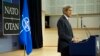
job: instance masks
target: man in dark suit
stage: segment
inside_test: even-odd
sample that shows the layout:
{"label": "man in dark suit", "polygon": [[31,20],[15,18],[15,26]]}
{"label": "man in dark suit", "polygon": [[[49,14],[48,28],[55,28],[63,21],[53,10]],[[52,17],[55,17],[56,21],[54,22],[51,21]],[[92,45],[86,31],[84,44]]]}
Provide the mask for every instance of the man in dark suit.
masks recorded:
{"label": "man in dark suit", "polygon": [[68,46],[70,42],[74,41],[72,42],[76,43],[80,41],[76,40],[78,39],[74,37],[73,34],[72,28],[68,20],[69,18],[69,16],[70,18],[72,14],[72,10],[71,6],[65,6],[63,9],[63,14],[60,18],[57,23],[58,33],[59,38],[58,39],[58,52],[61,52],[61,56],[70,56],[69,50],[69,46]]}

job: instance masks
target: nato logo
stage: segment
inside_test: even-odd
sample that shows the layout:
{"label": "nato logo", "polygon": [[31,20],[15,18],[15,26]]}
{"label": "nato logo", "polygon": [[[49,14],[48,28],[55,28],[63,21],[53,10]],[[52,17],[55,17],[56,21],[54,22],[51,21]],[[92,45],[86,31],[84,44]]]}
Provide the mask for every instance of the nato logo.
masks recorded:
{"label": "nato logo", "polygon": [[24,29],[25,32],[29,32],[30,30],[30,24],[29,26],[30,22],[28,17],[24,17],[22,20],[22,24],[21,22],[22,26],[21,25],[22,28],[20,34]]}

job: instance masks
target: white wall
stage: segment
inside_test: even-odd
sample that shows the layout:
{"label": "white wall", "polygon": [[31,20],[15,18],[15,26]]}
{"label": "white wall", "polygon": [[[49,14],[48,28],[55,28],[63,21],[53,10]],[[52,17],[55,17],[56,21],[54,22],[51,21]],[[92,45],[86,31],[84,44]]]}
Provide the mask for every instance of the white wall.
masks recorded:
{"label": "white wall", "polygon": [[58,19],[61,17],[59,16],[50,16],[50,27],[52,28],[56,28]]}
{"label": "white wall", "polygon": [[[73,9],[73,14],[76,15],[76,16],[72,17],[73,18],[69,20],[71,23],[73,28],[78,28],[76,27],[81,28],[81,20],[79,15],[77,16],[77,14],[84,14],[84,15],[80,15],[84,18],[82,18],[83,22],[83,24],[90,28],[96,28],[100,27],[100,22],[99,24],[100,19],[100,15],[99,16],[97,15],[91,15],[91,14],[98,14],[99,13],[100,14],[100,0],[80,0],[82,1],[78,0],[42,0],[42,10],[45,11],[45,14],[50,16],[50,27],[55,28],[57,23],[57,19],[58,20],[60,16],[58,15],[62,15],[62,7],[66,5],[71,5]],[[87,15],[85,14],[90,14],[90,15]]]}
{"label": "white wall", "polygon": [[[59,16],[50,16],[50,27],[52,28],[56,28],[58,19],[61,17]],[[68,20],[70,21],[73,28],[77,28],[77,18],[75,17],[73,17]]]}
{"label": "white wall", "polygon": [[45,14],[50,14],[50,6],[51,0],[42,0],[42,11],[45,11]]}
{"label": "white wall", "polygon": [[44,35],[45,25],[45,11],[42,11],[42,31]]}
{"label": "white wall", "polygon": [[[82,16],[82,19],[83,23],[82,24],[87,26],[89,28],[99,28],[100,26],[100,15],[89,15],[85,16]],[[74,16],[68,20],[70,21],[70,22],[73,28],[78,28],[76,27],[81,28],[81,21],[80,17]],[[56,28],[57,22],[60,17],[61,16],[50,16],[50,27],[52,28]],[[78,25],[77,23],[78,21]]]}
{"label": "white wall", "polygon": [[99,28],[100,26],[100,15],[95,15],[97,16],[92,15],[90,16],[83,17],[83,24],[87,26],[89,28]]}
{"label": "white wall", "polygon": [[45,11],[46,9],[46,0],[42,0],[42,11]]}
{"label": "white wall", "polygon": [[72,6],[73,10],[73,14],[89,14],[93,13],[91,14],[96,13],[100,13],[100,0],[43,0],[42,4],[43,6],[42,10],[43,9],[45,8],[46,13],[50,15],[61,15],[62,13],[62,7],[66,6],[64,5],[68,5]]}

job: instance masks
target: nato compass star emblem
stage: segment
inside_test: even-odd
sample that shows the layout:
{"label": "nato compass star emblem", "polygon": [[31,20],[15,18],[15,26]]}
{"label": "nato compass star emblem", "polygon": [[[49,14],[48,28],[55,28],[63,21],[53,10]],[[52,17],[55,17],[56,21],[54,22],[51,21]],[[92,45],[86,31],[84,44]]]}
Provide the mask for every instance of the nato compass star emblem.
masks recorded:
{"label": "nato compass star emblem", "polygon": [[30,31],[30,29],[29,22],[30,22],[28,17],[26,17],[22,19],[22,23],[21,23],[23,28],[20,33],[24,30],[26,32]]}

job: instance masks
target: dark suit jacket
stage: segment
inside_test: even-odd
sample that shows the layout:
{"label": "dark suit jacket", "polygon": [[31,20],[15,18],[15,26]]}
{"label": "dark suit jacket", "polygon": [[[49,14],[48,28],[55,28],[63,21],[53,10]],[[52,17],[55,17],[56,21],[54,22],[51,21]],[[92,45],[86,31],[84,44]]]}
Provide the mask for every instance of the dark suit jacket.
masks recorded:
{"label": "dark suit jacket", "polygon": [[57,23],[58,33],[59,38],[58,39],[58,52],[61,52],[63,48],[67,47],[68,45],[71,41],[73,37],[72,27],[71,26],[69,22],[65,17],[63,14],[58,21]]}

